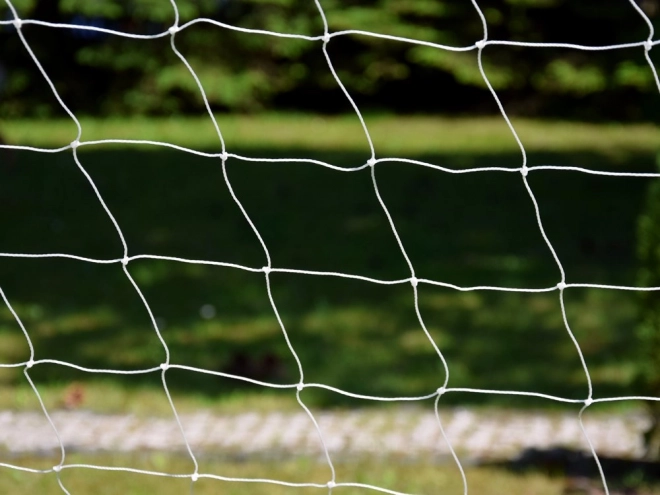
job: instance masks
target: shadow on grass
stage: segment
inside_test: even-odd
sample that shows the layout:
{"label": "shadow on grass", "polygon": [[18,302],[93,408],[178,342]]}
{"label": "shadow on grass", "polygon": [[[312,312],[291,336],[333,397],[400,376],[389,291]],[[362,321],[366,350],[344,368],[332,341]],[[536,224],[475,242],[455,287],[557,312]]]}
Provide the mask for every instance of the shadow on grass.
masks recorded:
{"label": "shadow on grass", "polygon": [[[532,203],[519,173],[488,172],[457,175],[399,162],[376,165],[377,185],[418,277],[466,286],[479,285],[534,288],[553,287],[561,274],[540,233]],[[410,284],[384,285],[334,277],[272,273],[272,295],[305,372],[305,381],[322,383],[356,393],[386,396],[411,396],[431,393],[444,382],[446,372],[417,319]],[[346,174],[307,164],[248,163],[231,159],[226,168],[232,187],[266,244],[274,267],[340,272],[389,280],[409,278],[410,273],[374,192],[370,169]],[[80,156],[125,235],[129,255],[147,254],[226,262],[259,268],[267,264],[263,249],[226,188],[220,161],[173,151],[82,151]],[[585,399],[586,378],[562,320],[558,293],[461,292],[423,284],[419,286],[419,303],[424,323],[450,365],[449,386],[531,391]],[[300,377],[268,298],[264,275],[230,268],[141,259],[130,262],[128,269],[144,294],[171,353],[171,362],[280,383],[296,383]],[[128,370],[158,366],[166,356],[145,308],[118,264],[95,264],[63,259],[23,259],[0,257],[0,285],[23,321],[35,346],[36,359],[58,359],[86,367]],[[649,180],[592,176],[575,172],[535,171],[529,177],[547,234],[571,282],[635,285],[634,240],[636,220]],[[118,234],[68,152],[52,155],[22,152],[1,171],[0,202],[4,211],[2,253],[66,253],[100,259],[117,259],[124,256]],[[636,357],[632,332],[636,316],[634,294],[592,289],[565,290],[568,319],[589,364],[596,396],[627,395]],[[649,171],[653,162],[646,156],[628,156],[625,160],[590,154],[565,156],[530,155],[529,164],[579,165],[595,169]],[[200,374],[192,381],[189,373],[171,373],[167,381],[173,391],[202,393],[212,397],[242,389],[241,383]],[[0,312],[0,362],[20,362],[29,358],[27,343],[6,308]],[[462,155],[416,157],[448,168],[520,166],[520,155]],[[249,156],[307,156],[345,167],[362,165],[364,156],[350,153],[313,153],[296,150],[248,150]],[[74,371],[64,367],[34,368],[31,373],[41,384],[71,381]],[[343,395],[310,392],[310,403],[325,405],[357,404]],[[461,402],[515,404],[516,398],[460,393]],[[449,405],[459,398],[449,393],[443,398]],[[124,383],[141,385],[136,375]]]}
{"label": "shadow on grass", "polygon": [[[535,472],[550,476],[560,476],[566,478],[563,494],[599,493],[602,489],[601,476],[596,463],[592,455],[579,451],[563,448],[543,449],[527,449],[516,460],[503,462],[492,462],[480,464],[484,467],[504,468],[514,473]],[[656,462],[626,459],[614,457],[599,456],[599,460],[607,481],[609,489],[622,494],[632,495],[640,493],[647,493],[646,489],[653,486],[660,487],[660,464]]]}

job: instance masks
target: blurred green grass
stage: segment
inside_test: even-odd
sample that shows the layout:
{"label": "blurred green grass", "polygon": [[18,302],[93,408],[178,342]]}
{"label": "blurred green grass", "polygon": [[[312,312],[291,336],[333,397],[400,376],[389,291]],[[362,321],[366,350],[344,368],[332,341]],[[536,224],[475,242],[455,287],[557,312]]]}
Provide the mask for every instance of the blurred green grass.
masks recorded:
{"label": "blurred green grass", "polygon": [[[458,469],[453,465],[439,465],[431,463],[402,463],[373,460],[336,464],[337,482],[357,482],[409,493],[461,493],[462,484]],[[71,493],[122,494],[138,495],[156,493],[164,495],[186,493],[190,491],[191,480],[121,472],[72,468],[61,471],[61,480]],[[331,477],[328,465],[308,459],[236,462],[213,459],[200,459],[200,472],[236,478],[262,478],[303,483],[327,483]],[[541,495],[560,494],[563,484],[560,478],[538,473],[515,474],[502,469],[483,467],[467,467],[466,472],[470,489],[479,494],[530,493]],[[74,454],[67,456],[67,464],[84,463],[105,466],[122,466],[169,473],[190,474],[195,470],[190,459],[156,453],[139,455],[96,455]],[[269,483],[242,483],[202,478],[194,484],[194,495],[201,495],[221,492],[228,495],[247,493],[276,495],[325,493],[328,488],[286,487]],[[4,493],[31,493],[50,494],[61,493],[55,473],[35,474],[9,470],[5,470],[7,475],[0,477],[0,489]],[[336,490],[347,495],[367,494],[373,491],[361,488],[343,487]],[[45,465],[44,461],[31,458],[20,458],[13,461],[21,465]]]}
{"label": "blurred green grass", "polygon": [[[519,174],[487,173],[452,175],[405,163],[383,163],[376,166],[377,183],[419,277],[468,286],[551,287],[561,278],[538,229],[532,206]],[[305,371],[305,379],[368,395],[409,396],[431,393],[445,381],[442,366],[417,322],[410,285],[385,286],[331,277],[272,273],[273,297]],[[268,245],[275,267],[344,272],[384,279],[407,278],[409,273],[376,197],[368,170],[346,174],[302,163],[249,163],[231,159],[227,167],[231,185]],[[264,266],[266,257],[225,186],[219,161],[169,149],[81,147],[81,158],[126,236],[130,256],[143,253]],[[562,321],[558,293],[461,292],[423,285],[419,286],[421,315],[450,365],[449,386],[531,391],[583,399],[588,394],[585,376]],[[232,373],[279,383],[294,383],[300,378],[268,301],[263,275],[233,269],[150,260],[135,260],[128,267],[154,312],[175,363]],[[158,366],[166,357],[140,301],[118,265],[98,265],[64,259],[4,259],[0,257],[0,285],[25,324],[35,346],[36,359],[57,359],[83,366],[124,370]],[[535,171],[529,176],[548,235],[566,271],[568,282],[635,285],[634,226],[650,179],[615,178],[556,171]],[[118,258],[123,255],[117,234],[68,152],[53,154],[14,152],[0,183],[2,209],[3,252],[67,253],[96,258]],[[452,168],[497,166],[520,167],[521,156],[501,119],[405,119],[377,117],[370,124],[378,154],[396,153]],[[582,348],[593,379],[595,396],[634,395],[636,302],[634,292],[570,288],[564,293],[569,322]],[[529,153],[528,166],[545,164],[572,165],[605,170],[653,171],[659,136],[653,127],[523,122],[519,131]],[[354,120],[287,117],[222,119],[230,152],[257,157],[314,158],[345,167],[360,165],[368,158],[366,142]],[[168,413],[159,375],[91,375],[58,365],[39,365],[29,371],[50,407],[63,407],[71,382],[84,383],[86,408],[116,412]],[[171,369],[167,381],[178,408],[297,407],[292,392],[268,392],[233,380]],[[204,149],[217,149],[209,121],[112,121],[83,123],[83,140],[124,137],[163,140]],[[22,122],[2,125],[8,142],[59,147],[74,138],[71,124]],[[0,407],[38,407],[20,369],[0,369]],[[0,311],[0,362],[23,362],[29,357],[26,341],[6,308]],[[446,394],[442,403],[555,408],[555,402],[508,396]],[[312,406],[371,406],[371,401],[358,401],[325,391],[305,389],[303,399]]]}
{"label": "blurred green grass", "polygon": [[[62,482],[71,493],[93,493],[101,495],[119,493],[137,495],[156,493],[164,495],[186,493],[192,493],[190,477],[178,478],[120,471],[116,468],[129,468],[161,473],[191,475],[195,469],[191,460],[181,455],[158,452],[145,452],[130,454],[113,454],[67,453],[65,467],[60,474]],[[337,483],[360,483],[405,493],[463,493],[462,479],[454,462],[438,464],[430,461],[402,462],[396,459],[373,458],[354,461],[334,461]],[[522,470],[509,464],[464,465],[469,492],[487,495],[492,494],[524,493],[538,495],[558,495],[580,486],[598,492],[602,484],[595,472],[591,478],[569,477],[554,465],[540,465],[533,469]],[[326,484],[331,478],[330,468],[324,462],[304,457],[288,459],[233,460],[220,457],[198,457],[199,473],[241,479],[267,479],[293,483],[309,483]],[[203,477],[193,484],[195,495],[218,493],[231,495],[244,493],[277,495],[326,493],[327,488],[307,487],[290,487],[264,482],[224,481]],[[3,468],[4,475],[0,477],[0,489],[4,493],[39,493],[44,495],[61,493],[55,472],[40,474]],[[642,493],[646,495],[660,495],[660,488],[647,473],[631,470],[626,476],[612,472],[607,485],[618,493]],[[59,459],[50,457],[18,456],[8,460],[11,464],[34,469],[50,469],[59,463]],[[361,487],[338,487],[342,494],[361,495],[374,492]],[[110,468],[111,470],[91,469],[90,465]]]}
{"label": "blurred green grass", "polygon": [[[437,116],[410,116],[366,115],[365,120],[374,143],[378,158],[386,155],[439,153],[478,154],[485,153],[518,152],[519,148],[502,117],[452,118]],[[265,148],[283,150],[368,151],[367,142],[357,117],[353,115],[335,116],[316,116],[304,114],[275,114],[258,115],[217,115],[216,119],[229,148]],[[577,122],[537,120],[513,117],[512,122],[526,149],[530,152],[574,153],[587,151],[620,156],[625,153],[656,152],[660,147],[660,136],[654,124],[623,124],[615,122],[596,124]],[[156,140],[196,149],[219,149],[219,139],[209,117],[189,117],[81,119],[84,141],[107,139]],[[72,119],[56,120],[16,120],[0,122],[0,131],[7,141],[18,144],[47,147],[67,146],[76,136],[77,131]]]}

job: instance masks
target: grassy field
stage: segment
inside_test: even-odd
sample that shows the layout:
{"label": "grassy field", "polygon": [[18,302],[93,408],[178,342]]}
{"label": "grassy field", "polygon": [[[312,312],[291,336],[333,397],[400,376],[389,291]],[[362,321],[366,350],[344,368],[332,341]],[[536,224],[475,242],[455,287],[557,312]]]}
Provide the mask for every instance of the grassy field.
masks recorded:
{"label": "grassy field", "polygon": [[[63,485],[72,493],[145,495],[155,493],[165,495],[187,493],[198,495],[221,493],[229,495],[248,493],[255,495],[308,495],[329,493],[325,487],[289,487],[267,482],[255,482],[247,484],[237,479],[275,480],[290,483],[308,483],[325,484],[332,478],[328,464],[310,459],[231,460],[216,458],[198,458],[200,474],[235,479],[223,480],[201,476],[193,485],[189,476],[195,471],[192,461],[184,456],[145,452],[138,454],[69,454],[60,475]],[[463,493],[462,479],[456,466],[452,463],[417,462],[413,463],[399,462],[394,459],[373,459],[349,462],[335,462],[336,483],[358,483],[410,494],[451,493]],[[464,467],[470,493],[489,495],[513,494],[556,495],[571,493],[588,493],[584,491],[569,492],[570,488],[590,489],[599,494],[603,484],[595,470],[580,477],[568,476],[552,464],[523,468],[512,463],[493,463]],[[4,493],[37,493],[47,495],[62,494],[54,472],[40,474],[4,469],[0,481],[0,489]],[[652,481],[654,476],[635,469],[608,477],[609,493],[633,493],[641,495],[660,495],[660,486]],[[60,460],[35,457],[19,457],[8,460],[15,465],[35,469],[51,469]],[[332,491],[346,495],[362,495],[380,493],[363,487],[340,486]],[[116,468],[130,468],[156,473],[188,476],[179,478],[122,471]],[[89,465],[114,469],[114,471],[91,469]]]}
{"label": "grassy field", "polygon": [[[336,464],[337,482],[357,482],[410,493],[462,493],[462,483],[456,467],[449,465],[387,463],[374,461],[367,462]],[[138,495],[157,493],[164,495],[190,493],[191,478],[181,479],[117,472],[102,471],[79,468],[62,470],[61,477],[64,486],[72,493],[93,493],[101,495],[117,494]],[[238,462],[211,460],[201,460],[200,472],[235,478],[264,478],[299,483],[326,483],[330,478],[330,471],[327,465],[310,460],[258,462]],[[482,494],[527,493],[538,495],[560,495],[563,483],[560,478],[541,473],[514,474],[502,469],[483,467],[467,468],[468,481],[473,492]],[[152,471],[182,474],[189,474],[195,471],[191,461],[187,458],[145,454],[138,456],[115,455],[91,456],[74,453],[66,463],[90,463],[103,466],[125,466]],[[267,483],[254,483],[247,486],[243,483],[202,478],[194,484],[194,495],[218,493],[237,495],[241,493],[279,495],[306,495],[328,493],[328,488],[288,487]],[[62,493],[55,474],[38,474],[10,471],[8,476],[0,476],[0,489],[4,493],[38,493],[47,495]],[[359,495],[376,492],[361,488],[341,487],[334,491],[346,495]],[[23,458],[15,460],[22,465],[44,465],[43,459]]]}
{"label": "grassy field", "polygon": [[[538,230],[533,208],[519,174],[489,173],[454,175],[397,162],[377,165],[377,183],[419,277],[458,284],[540,288],[555,285],[561,276]],[[444,382],[444,371],[415,316],[412,290],[408,284],[384,286],[354,280],[276,273],[271,275],[273,296],[305,371],[305,382],[320,382],[356,393],[390,396],[428,394]],[[345,174],[306,164],[228,161],[231,185],[268,245],[275,267],[345,272],[383,279],[405,278],[410,275],[374,193],[368,170]],[[130,255],[151,254],[229,262],[260,268],[266,263],[262,249],[228,192],[218,160],[161,148],[84,147],[79,154],[125,234]],[[449,386],[533,391],[576,398],[587,397],[586,381],[577,354],[564,327],[557,293],[461,292],[421,284],[420,307],[424,320],[451,367]],[[171,352],[172,362],[282,383],[296,383],[299,375],[268,301],[263,275],[234,269],[137,259],[128,268],[145,294]],[[57,359],[93,368],[132,369],[158,366],[166,358],[143,306],[118,265],[97,265],[72,260],[0,258],[0,284],[30,333],[38,359]],[[529,176],[547,232],[571,282],[635,285],[635,222],[651,179],[603,177],[557,171],[535,171]],[[68,151],[49,155],[18,150],[2,163],[0,187],[1,220],[3,252],[66,253],[104,259],[122,257],[118,236]],[[502,119],[367,118],[379,156],[404,156],[450,167],[521,166],[520,154]],[[568,318],[591,371],[596,397],[634,394],[636,303],[634,292],[570,288],[565,295]],[[654,127],[514,121],[529,153],[529,166],[548,164],[580,166],[604,170],[653,171],[660,137]],[[220,118],[230,152],[257,157],[312,157],[341,166],[357,166],[368,158],[366,142],[354,118],[266,117]],[[38,365],[30,373],[50,407],[64,407],[72,383],[83,384],[85,407],[110,412],[169,413],[158,373],[138,376],[90,375],[59,365]],[[167,380],[180,409],[295,408],[291,392],[267,392],[228,379],[171,369]],[[155,139],[206,150],[219,149],[208,120],[84,121],[83,140],[106,138]],[[16,122],[0,126],[6,142],[41,146],[63,146],[76,136],[71,122]],[[38,406],[20,369],[0,369],[0,407],[33,408]],[[26,341],[6,308],[0,309],[0,363],[23,362],[29,357]],[[447,393],[443,403],[555,408],[555,403],[535,399]],[[305,390],[303,400],[316,407],[373,405],[328,392]]]}
{"label": "grassy field", "polygon": [[[519,149],[504,120],[499,117],[465,118],[386,116],[366,116],[365,120],[374,143],[378,157],[404,154],[417,156],[422,154],[445,153],[471,154],[515,152]],[[337,151],[368,151],[367,143],[358,119],[353,115],[337,117],[279,114],[267,114],[257,116],[241,115],[217,116],[217,120],[229,148],[266,148],[284,151],[294,150]],[[648,124],[623,125],[618,123],[590,124],[577,122],[545,121],[513,118],[512,122],[528,151],[561,153],[596,152],[622,157],[630,153],[656,153],[660,147],[660,137],[655,126]],[[83,140],[116,139],[151,140],[168,142],[195,149],[218,149],[218,138],[209,117],[186,118],[82,119]],[[71,119],[45,121],[21,120],[0,124],[0,131],[9,143],[47,147],[65,146],[76,137],[77,130]]]}
{"label": "grassy field", "polygon": [[[534,211],[519,174],[488,173],[453,175],[394,161],[376,166],[378,185],[418,276],[465,286],[478,284],[538,288],[557,284],[560,274],[539,232]],[[319,382],[357,393],[388,396],[428,394],[444,382],[444,370],[417,322],[410,285],[380,285],[333,277],[272,273],[273,297],[309,382]],[[345,174],[306,164],[228,161],[230,183],[267,244],[275,267],[345,272],[383,279],[407,278],[409,272],[374,193],[368,170]],[[122,228],[131,256],[142,253],[229,262],[255,267],[266,265],[264,252],[229,194],[218,161],[164,148],[107,146],[81,148],[80,157]],[[586,381],[576,351],[564,327],[557,293],[462,292],[421,284],[418,303],[426,325],[450,364],[449,386],[533,391],[576,398],[587,397]],[[0,285],[23,321],[35,347],[35,359],[57,359],[88,367],[126,370],[158,366],[166,358],[143,305],[118,264],[104,265],[61,259],[20,259],[0,257]],[[127,266],[151,306],[174,362],[279,383],[295,383],[299,376],[268,299],[263,275],[226,268],[141,259]],[[0,203],[1,253],[65,253],[103,259],[122,257],[118,235],[68,152],[49,155],[17,150],[0,156]],[[547,233],[571,282],[636,285],[635,227],[650,179],[614,178],[556,171],[536,171],[529,176]],[[379,156],[401,156],[454,168],[490,166],[520,167],[520,153],[501,119],[366,118]],[[635,394],[637,308],[634,292],[571,288],[564,293],[568,319],[584,353],[593,380],[595,397]],[[604,170],[653,171],[660,138],[655,127],[514,121],[529,154],[528,165],[572,165]],[[344,167],[362,165],[370,154],[356,119],[270,116],[263,118],[220,118],[230,152],[256,157],[312,157]],[[134,376],[93,375],[50,363],[29,370],[48,408],[79,407],[104,412],[171,415],[158,373]],[[219,412],[299,410],[292,390],[273,391],[229,379],[172,369],[166,378],[179,412],[207,409]],[[366,459],[337,464],[337,482],[354,481],[412,493],[462,493],[461,479],[454,466]],[[212,127],[206,119],[83,122],[83,140],[118,138],[162,140],[202,150],[218,151]],[[72,493],[189,493],[190,480],[73,468],[62,471],[62,483]],[[470,494],[560,494],[568,482],[561,474],[543,469],[520,474],[503,465],[467,467]],[[307,459],[261,461],[202,458],[199,472],[226,476],[326,483],[330,472],[325,464]],[[162,453],[123,455],[68,453],[66,464],[86,463],[185,474],[194,471],[188,458]],[[8,143],[50,147],[63,146],[76,136],[71,122],[2,122],[0,132]],[[37,409],[39,405],[20,369],[0,369],[0,409]],[[562,405],[541,399],[456,393],[443,396],[442,406],[553,408]],[[0,478],[1,493],[61,493],[54,474],[34,474],[3,469]],[[29,358],[27,342],[6,307],[0,310],[0,363],[21,363]],[[314,410],[332,407],[371,407],[373,402],[306,388],[301,397]],[[201,478],[193,493],[246,493],[246,484]],[[249,485],[249,494],[326,494],[327,489],[293,488],[257,483]],[[2,461],[46,470],[60,459],[3,455]],[[639,479],[618,479],[608,470],[614,485],[639,486]],[[342,488],[335,491],[346,495],[373,493],[365,489]],[[614,404],[606,407],[635,407],[639,404]],[[660,493],[652,486],[641,493]]]}

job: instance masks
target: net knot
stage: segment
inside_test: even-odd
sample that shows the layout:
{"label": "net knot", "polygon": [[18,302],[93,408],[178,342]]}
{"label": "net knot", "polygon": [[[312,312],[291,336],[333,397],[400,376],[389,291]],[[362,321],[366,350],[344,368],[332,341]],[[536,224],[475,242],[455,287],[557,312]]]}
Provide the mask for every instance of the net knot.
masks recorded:
{"label": "net knot", "polygon": [[524,165],[521,169],[521,173],[523,177],[527,177],[528,173],[529,173],[529,169],[525,166]]}
{"label": "net knot", "polygon": [[566,287],[566,283],[562,281],[557,284],[557,288],[560,290],[564,290]]}
{"label": "net knot", "polygon": [[591,398],[587,398],[584,402],[585,406],[589,406],[593,403],[593,399]]}
{"label": "net knot", "polygon": [[476,42],[475,45],[479,50],[482,50],[486,45],[486,40],[480,40]]}
{"label": "net knot", "polygon": [[410,282],[413,287],[417,287],[419,280],[414,276],[413,275],[410,279]]}
{"label": "net knot", "polygon": [[327,33],[325,33],[322,38],[323,43],[325,44],[329,43],[330,39],[330,35]]}
{"label": "net knot", "polygon": [[296,387],[297,391],[302,391],[304,388],[304,384],[302,383],[298,383]]}
{"label": "net knot", "polygon": [[651,40],[648,40],[644,42],[644,48],[646,52],[648,52],[653,48],[653,44]]}
{"label": "net knot", "polygon": [[164,371],[165,371],[169,368],[169,364],[167,363],[162,363],[161,365],[160,363],[160,368]]}
{"label": "net knot", "polygon": [[26,366],[29,370],[34,364],[34,362],[31,358],[26,364]]}
{"label": "net knot", "polygon": [[55,465],[57,466],[53,466],[53,468],[52,468],[54,472],[59,473],[61,471],[62,467],[61,465]]}
{"label": "net knot", "polygon": [[199,478],[198,472],[197,474],[196,472],[192,474],[191,477],[192,482],[196,482]]}
{"label": "net knot", "polygon": [[174,25],[172,25],[168,30],[169,34],[171,35],[175,35],[180,29],[176,24]]}
{"label": "net knot", "polygon": [[329,480],[326,485],[330,489],[334,488],[336,485],[336,484],[333,480]]}
{"label": "net knot", "polygon": [[129,262],[129,258],[126,256],[124,256],[121,261],[122,265],[126,267]]}
{"label": "net knot", "polygon": [[70,143],[71,148],[75,150],[80,145],[80,141],[77,139]]}
{"label": "net knot", "polygon": [[443,387],[439,387],[436,392],[439,395],[437,396],[442,396],[446,391],[446,390],[445,386],[441,386]]}
{"label": "net knot", "polygon": [[227,160],[228,158],[228,154],[226,152],[222,152],[220,155],[220,157],[223,162]]}
{"label": "net knot", "polygon": [[375,166],[376,162],[377,161],[373,158],[371,158],[367,160],[367,164],[371,167]]}
{"label": "net knot", "polygon": [[270,266],[264,266],[263,268],[262,266],[262,270],[267,276],[271,271],[272,270]]}
{"label": "net knot", "polygon": [[17,18],[13,20],[13,24],[14,26],[17,30],[21,29],[22,25],[23,24],[21,19]]}

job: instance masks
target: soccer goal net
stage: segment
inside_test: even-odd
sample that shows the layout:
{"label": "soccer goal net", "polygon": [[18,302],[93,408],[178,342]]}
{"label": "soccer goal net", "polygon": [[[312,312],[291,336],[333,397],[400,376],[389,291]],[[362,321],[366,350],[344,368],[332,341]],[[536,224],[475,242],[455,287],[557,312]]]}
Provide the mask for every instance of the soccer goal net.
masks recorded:
{"label": "soccer goal net", "polygon": [[[72,493],[63,473],[70,470],[108,470],[132,472],[143,475],[187,479],[193,487],[204,478],[221,482],[277,484],[292,489],[307,488],[340,493],[345,487],[385,493],[401,493],[391,489],[343,478],[335,472],[331,445],[336,441],[305,401],[305,392],[314,389],[372,403],[420,403],[433,412],[434,421],[420,435],[438,435],[457,467],[456,476],[461,478],[464,494],[470,489],[461,459],[443,425],[442,404],[449,396],[466,394],[529,397],[554,403],[575,404],[582,437],[596,465],[607,494],[607,478],[582,420],[583,411],[598,403],[622,401],[660,401],[659,397],[625,396],[594,396],[589,366],[578,339],[573,334],[564,301],[566,290],[592,288],[619,291],[660,290],[660,287],[641,287],[572,282],[544,226],[544,204],[538,200],[529,177],[541,171],[620,177],[660,177],[656,173],[603,170],[591,167],[530,164],[525,145],[481,62],[484,51],[492,47],[575,50],[580,52],[624,51],[643,55],[659,91],[660,82],[650,55],[657,43],[650,19],[634,0],[628,4],[648,27],[648,37],[625,44],[602,46],[492,39],[481,2],[470,0],[483,31],[470,45],[452,46],[376,32],[349,29],[335,32],[329,28],[322,0],[314,0],[317,15],[325,30],[314,35],[252,29],[202,17],[181,24],[177,0],[169,0],[171,26],[162,32],[134,34],[92,24],[62,24],[24,17],[12,0],[5,0],[10,15],[0,22],[18,40],[60,107],[75,125],[77,132],[69,144],[55,148],[34,147],[18,143],[0,144],[5,153],[37,153],[46,161],[55,154],[69,160],[113,225],[119,248],[112,257],[93,258],[65,252],[6,252],[0,246],[1,259],[28,263],[43,259],[67,259],[80,264],[103,265],[117,271],[132,286],[132,296],[147,312],[153,331],[162,349],[162,359],[157,367],[133,369],[123,363],[115,369],[99,369],[38,355],[33,344],[34,331],[13,304],[13,294],[0,279],[2,300],[29,347],[29,358],[20,362],[1,362],[0,368],[21,370],[58,442],[59,461],[49,469],[36,469],[12,462],[11,457],[0,463],[0,477],[15,472],[55,477],[63,493]],[[315,158],[259,156],[248,156],[229,146],[207,96],[207,90],[188,58],[177,47],[177,36],[199,24],[216,30],[233,30],[254,37],[297,40],[318,46],[318,53],[359,122],[370,156],[366,161],[349,168]],[[395,43],[412,44],[443,52],[463,52],[473,55],[484,83],[519,150],[518,162],[508,166],[452,167],[411,158],[383,156],[372,139],[368,121],[334,65],[329,46],[350,37],[369,37]],[[425,168],[442,177],[458,174],[500,174],[514,177],[522,184],[539,233],[560,275],[549,287],[527,287],[483,285],[461,286],[451,282],[429,278],[415,263],[379,183],[379,167],[390,162]],[[86,139],[86,130],[70,102],[65,100],[24,32],[26,26],[37,26],[63,32],[69,30],[129,39],[138,42],[165,38],[193,82],[217,136],[217,151],[211,152],[192,149],[169,142],[121,139]],[[369,395],[309,380],[297,346],[280,311],[272,279],[280,274],[341,279],[345,282],[404,287],[417,319],[416,333],[432,348],[441,372],[434,387],[425,393],[407,396]],[[221,168],[227,190],[260,250],[264,263],[252,266],[230,262],[187,258],[135,251],[104,193],[86,167],[84,149],[115,145],[166,148],[211,160]],[[275,169],[283,163],[300,163],[310,168],[319,167],[332,174],[368,174],[372,196],[386,219],[387,233],[395,242],[408,273],[401,279],[377,279],[363,274],[280,266],[271,251],[263,225],[258,225],[228,172],[228,163],[266,162]],[[565,339],[569,339],[583,371],[581,378],[586,384],[586,396],[576,399],[533,391],[455,387],[452,382],[452,367],[444,355],[442,339],[428,330],[419,290],[425,287],[464,292],[548,293],[556,296]],[[241,373],[241,364],[219,371],[210,365],[194,366],[179,363],[172,357],[164,324],[154,312],[142,277],[133,266],[142,259],[218,268],[260,275],[272,316],[279,324],[280,342],[289,352],[297,378],[291,383],[277,383],[268,379],[268,373]],[[328,472],[326,482],[291,482],[278,479],[256,479],[205,471],[189,439],[192,427],[182,422],[169,386],[171,373],[179,370],[249,383],[259,388],[279,390],[294,397],[305,420],[313,429]],[[40,395],[40,386],[32,377],[36,369],[49,366],[72,368],[85,375],[158,375],[182,442],[194,468],[189,474],[123,467],[70,463],[66,457],[69,451],[53,414]],[[214,318],[217,308],[206,304],[201,311],[202,318]],[[12,221],[21,223],[19,207],[16,214]],[[13,159],[13,168],[21,168],[20,160]],[[368,384],[372,377],[356,377]],[[319,340],[319,352],[323,352],[323,340]],[[159,285],[157,276],[148,283]],[[0,156],[8,164],[8,154]],[[77,401],[73,390],[70,401]]]}

